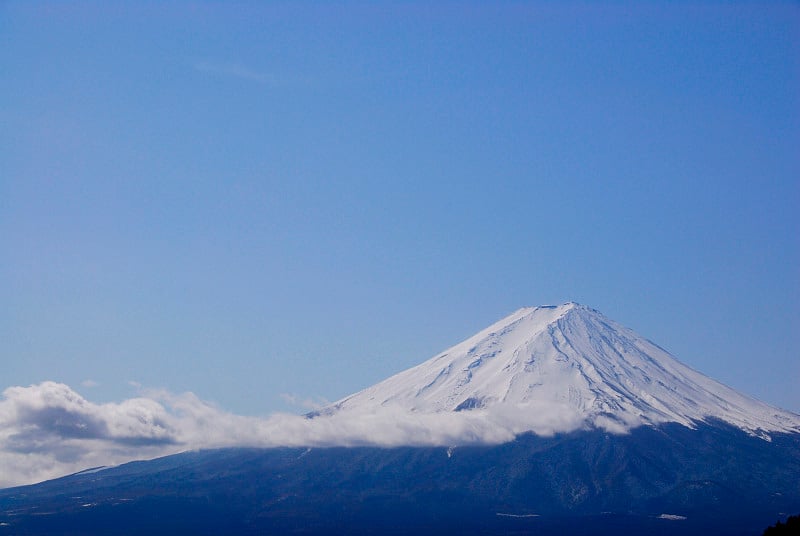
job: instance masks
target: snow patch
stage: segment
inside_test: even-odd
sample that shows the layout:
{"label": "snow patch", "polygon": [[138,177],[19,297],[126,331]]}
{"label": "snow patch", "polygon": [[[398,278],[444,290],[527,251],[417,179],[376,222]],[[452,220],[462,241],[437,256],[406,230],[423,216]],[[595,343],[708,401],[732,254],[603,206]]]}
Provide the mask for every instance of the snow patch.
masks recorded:
{"label": "snow patch", "polygon": [[677,521],[681,520],[685,520],[688,518],[685,516],[673,514],[659,514],[658,519],[670,520]]}

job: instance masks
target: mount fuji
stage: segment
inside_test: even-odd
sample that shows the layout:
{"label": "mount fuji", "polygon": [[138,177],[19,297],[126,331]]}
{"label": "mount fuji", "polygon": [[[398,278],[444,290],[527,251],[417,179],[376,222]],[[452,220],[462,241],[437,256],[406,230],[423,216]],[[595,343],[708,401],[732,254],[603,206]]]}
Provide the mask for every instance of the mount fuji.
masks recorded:
{"label": "mount fuji", "polygon": [[[231,448],[188,452],[153,460],[91,470],[35,485],[0,490],[0,534],[411,534],[601,534],[757,534],[777,520],[800,511],[800,416],[748,397],[684,365],[660,347],[584,305],[568,304],[521,309],[427,361],[300,418],[311,439],[301,447]],[[356,419],[382,429],[406,429],[407,443],[389,443],[362,437],[356,441],[344,429]],[[460,432],[439,434],[438,426]]]}
{"label": "mount fuji", "polygon": [[341,411],[397,407],[411,412],[426,413],[471,411],[504,412],[514,416],[518,431],[568,430],[572,428],[599,428],[611,432],[623,432],[638,426],[675,422],[689,427],[715,419],[768,439],[770,432],[800,432],[800,416],[768,405],[742,394],[687,367],[657,345],[609,319],[597,311],[576,303],[562,305],[522,308],[460,343],[421,364],[341,400],[319,413],[329,415]]}

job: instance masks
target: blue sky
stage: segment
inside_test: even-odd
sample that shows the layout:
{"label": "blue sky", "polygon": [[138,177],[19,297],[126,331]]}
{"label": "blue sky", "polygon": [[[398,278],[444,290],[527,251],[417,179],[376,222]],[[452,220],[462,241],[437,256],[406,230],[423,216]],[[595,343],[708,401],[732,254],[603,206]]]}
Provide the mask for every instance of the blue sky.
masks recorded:
{"label": "blue sky", "polygon": [[0,296],[0,388],[52,380],[68,384],[95,401],[122,400],[136,392],[134,384],[196,394],[238,414],[259,415],[290,407],[281,395],[334,400],[428,358],[519,307],[578,300],[653,340],[696,369],[763,400],[800,413],[800,280],[800,9],[796,3],[656,2],[568,3],[312,3],[4,2],[0,4]]}

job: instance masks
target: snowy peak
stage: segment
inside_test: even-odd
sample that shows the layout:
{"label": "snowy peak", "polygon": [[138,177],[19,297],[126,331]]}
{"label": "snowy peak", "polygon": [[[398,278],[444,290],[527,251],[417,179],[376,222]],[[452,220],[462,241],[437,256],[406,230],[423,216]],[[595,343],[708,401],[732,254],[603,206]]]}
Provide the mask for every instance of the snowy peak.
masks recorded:
{"label": "snowy peak", "polygon": [[324,412],[331,413],[353,409],[364,410],[394,407],[417,413],[470,412],[499,414],[518,423],[517,429],[535,431],[544,422],[548,429],[596,427],[620,433],[636,426],[675,422],[691,427],[698,422],[719,419],[752,433],[767,437],[769,431],[800,432],[800,416],[765,404],[733,390],[687,367],[661,348],[589,307],[571,302],[562,305],[522,308],[433,358],[336,403]]}

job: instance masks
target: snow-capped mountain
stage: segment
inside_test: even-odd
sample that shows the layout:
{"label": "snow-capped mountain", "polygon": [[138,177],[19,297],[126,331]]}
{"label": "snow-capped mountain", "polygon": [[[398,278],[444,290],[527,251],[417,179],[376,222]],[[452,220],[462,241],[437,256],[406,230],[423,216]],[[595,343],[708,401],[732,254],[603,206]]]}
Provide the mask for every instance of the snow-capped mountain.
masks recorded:
{"label": "snow-capped mountain", "polygon": [[542,418],[563,422],[559,428],[600,428],[610,431],[626,431],[637,426],[673,422],[693,427],[698,423],[718,419],[751,433],[769,439],[767,432],[800,432],[800,415],[776,408],[740,393],[684,365],[662,348],[588,307],[573,302],[557,306],[546,306],[520,309],[457,345],[426,361],[333,404],[320,413],[329,414],[345,411],[397,407],[411,412],[428,413],[469,411],[474,412],[506,412],[510,417],[532,422],[533,432]]}
{"label": "snow-capped mountain", "polygon": [[[661,348],[587,307],[572,303],[559,306],[521,309],[434,358],[305,418],[298,417],[289,424],[313,437],[355,437],[332,445],[322,441],[272,448],[232,448],[187,452],[163,458],[86,471],[36,485],[0,490],[0,535],[207,534],[398,534],[495,536],[499,534],[535,534],[539,536],[643,534],[731,535],[755,534],[797,509],[800,499],[800,417],[749,398],[685,366]],[[389,431],[411,442],[381,444],[378,438]]]}

